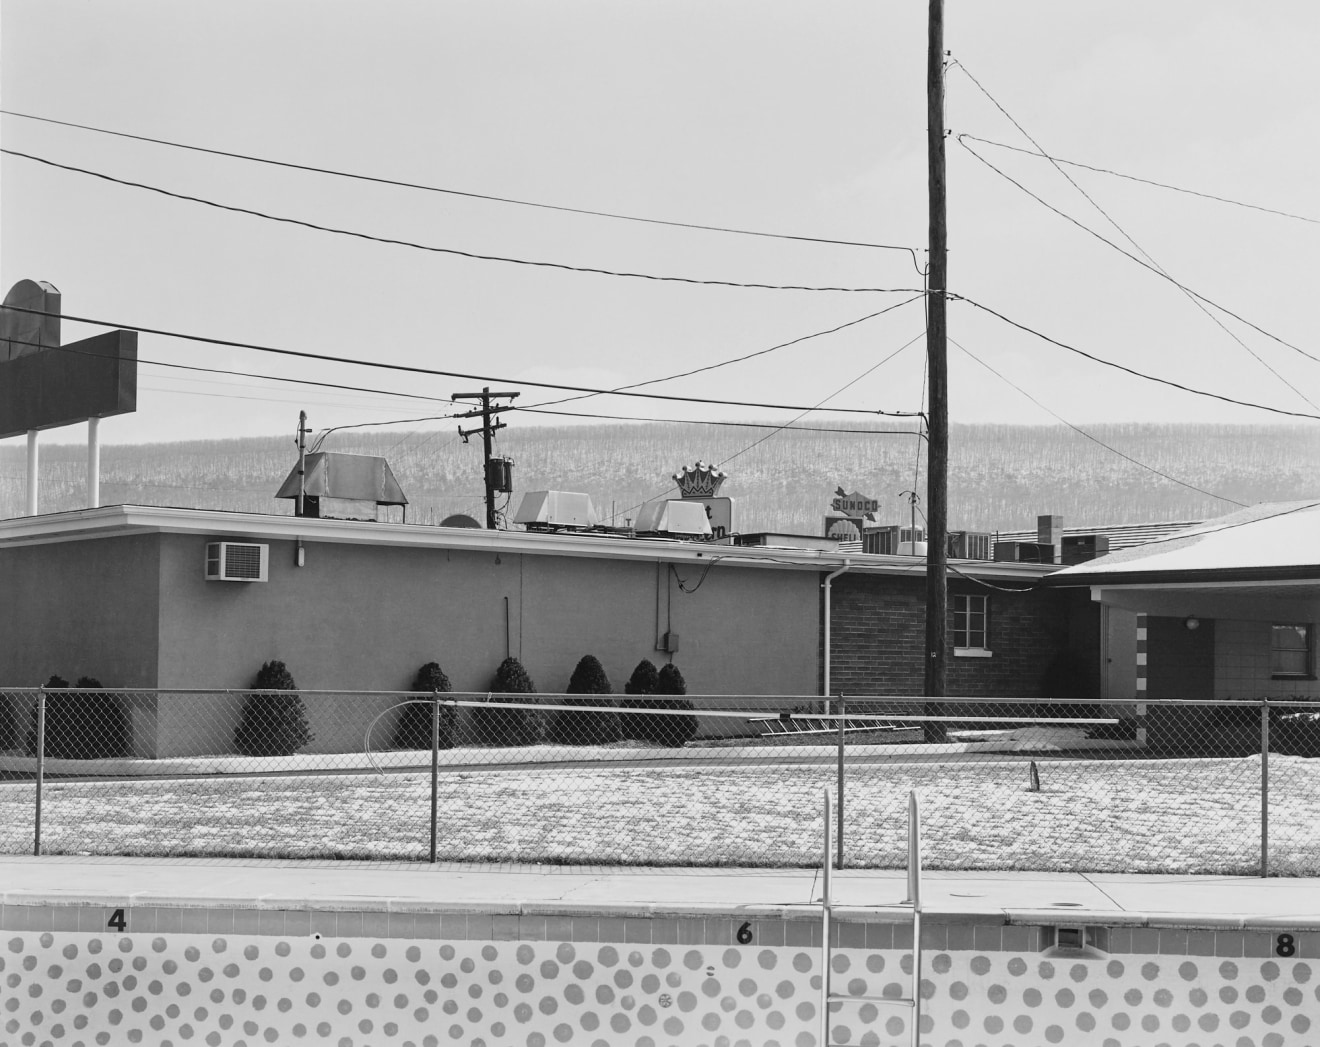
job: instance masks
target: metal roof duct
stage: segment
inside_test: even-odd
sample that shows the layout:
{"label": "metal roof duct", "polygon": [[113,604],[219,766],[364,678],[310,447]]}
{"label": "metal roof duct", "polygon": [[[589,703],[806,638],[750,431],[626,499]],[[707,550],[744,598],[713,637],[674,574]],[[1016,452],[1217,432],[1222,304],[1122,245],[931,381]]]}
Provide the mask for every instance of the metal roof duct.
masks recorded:
{"label": "metal roof duct", "polygon": [[589,495],[584,493],[557,491],[532,491],[525,494],[514,517],[514,523],[527,525],[531,529],[584,529],[596,526],[598,519]]}
{"label": "metal roof duct", "polygon": [[712,530],[704,503],[690,500],[668,500],[647,503],[639,510],[634,529],[637,533],[650,533],[670,535],[712,537]]}
{"label": "metal roof duct", "polygon": [[[305,517],[376,520],[379,506],[405,506],[408,502],[384,457],[331,452],[314,452],[306,455],[302,485]],[[299,494],[299,477],[296,465],[276,494],[276,498],[297,499]]]}

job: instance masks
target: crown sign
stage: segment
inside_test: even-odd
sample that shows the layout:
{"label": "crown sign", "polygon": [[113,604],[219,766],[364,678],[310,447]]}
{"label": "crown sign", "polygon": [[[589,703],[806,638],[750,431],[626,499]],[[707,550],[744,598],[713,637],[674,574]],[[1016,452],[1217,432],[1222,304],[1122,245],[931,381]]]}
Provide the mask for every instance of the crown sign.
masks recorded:
{"label": "crown sign", "polygon": [[722,471],[699,460],[691,467],[684,466],[671,477],[677,485],[683,498],[708,498],[714,496],[728,475]]}

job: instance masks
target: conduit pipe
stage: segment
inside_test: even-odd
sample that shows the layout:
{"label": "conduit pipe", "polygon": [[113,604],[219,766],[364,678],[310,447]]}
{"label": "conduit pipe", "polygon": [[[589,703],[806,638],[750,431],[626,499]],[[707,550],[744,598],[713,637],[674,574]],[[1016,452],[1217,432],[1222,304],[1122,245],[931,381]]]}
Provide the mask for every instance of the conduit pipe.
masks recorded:
{"label": "conduit pipe", "polygon": [[831,662],[831,585],[833,580],[851,569],[850,561],[845,559],[842,567],[827,575],[822,583],[824,594],[823,657],[823,696],[828,699],[832,695]]}

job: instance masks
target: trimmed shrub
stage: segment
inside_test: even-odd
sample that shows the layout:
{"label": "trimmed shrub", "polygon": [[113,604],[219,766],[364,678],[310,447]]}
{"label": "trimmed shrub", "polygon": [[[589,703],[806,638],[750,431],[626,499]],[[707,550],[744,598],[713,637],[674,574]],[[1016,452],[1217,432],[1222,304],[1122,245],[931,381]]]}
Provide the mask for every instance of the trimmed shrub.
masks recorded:
{"label": "trimmed shrub", "polygon": [[658,680],[658,672],[654,664],[649,659],[642,659],[635,668],[629,680],[625,685],[625,695],[650,695],[655,693]]}
{"label": "trimmed shrub", "polygon": [[[626,694],[637,697],[624,698],[620,703],[620,708],[653,709],[679,709],[692,712],[692,702],[671,698],[654,697],[658,695],[682,695],[686,693],[686,684],[677,668],[667,664],[659,672],[649,660],[643,659],[635,669],[625,689]],[[695,716],[658,712],[620,716],[622,734],[626,737],[669,747],[680,747],[695,735],[697,727]],[[664,690],[661,689],[661,676],[664,676]]]}
{"label": "trimmed shrub", "polygon": [[[67,681],[55,674],[46,684],[44,756],[53,759],[103,759],[125,757],[131,754],[129,716],[121,698],[101,690],[103,685],[96,678],[80,677],[72,691]],[[26,750],[29,755],[36,755],[37,706],[34,701],[31,714],[31,725],[26,738]]]}
{"label": "trimmed shrub", "polygon": [[659,696],[673,696],[656,702],[661,707],[683,710],[687,715],[670,714],[659,718],[662,722],[661,729],[653,740],[670,747],[680,747],[696,736],[698,725],[693,703],[684,697],[687,693],[687,686],[684,677],[676,665],[669,663],[659,669],[655,694]]}
{"label": "trimmed shrub", "polygon": [[[600,745],[619,741],[621,737],[618,713],[603,711],[615,704],[604,700],[596,702],[571,703],[574,707],[570,710],[556,710],[550,718],[547,735],[550,742],[562,745]],[[604,669],[597,658],[585,654],[574,669],[566,693],[572,695],[611,695],[613,691]]]}
{"label": "trimmed shrub", "polygon": [[292,755],[311,742],[314,736],[308,723],[305,705],[296,690],[296,683],[283,662],[275,660],[263,664],[251,686],[256,690],[288,691],[288,694],[250,694],[246,699],[234,738],[236,752],[248,756],[269,756]]}
{"label": "trimmed shrub", "polygon": [[[433,704],[412,699],[404,707],[395,728],[392,743],[393,749],[431,749],[432,740]],[[437,662],[428,662],[419,669],[411,687],[414,692],[445,694],[451,690],[451,683]],[[452,706],[440,706],[438,744],[441,749],[453,749],[456,709]]]}
{"label": "trimmed shrub", "polygon": [[490,683],[491,698],[487,704],[472,708],[472,728],[477,744],[497,746],[518,746],[534,744],[539,740],[541,733],[537,716],[532,710],[506,707],[506,703],[526,701],[513,696],[536,694],[536,686],[517,657],[507,657],[500,664]]}

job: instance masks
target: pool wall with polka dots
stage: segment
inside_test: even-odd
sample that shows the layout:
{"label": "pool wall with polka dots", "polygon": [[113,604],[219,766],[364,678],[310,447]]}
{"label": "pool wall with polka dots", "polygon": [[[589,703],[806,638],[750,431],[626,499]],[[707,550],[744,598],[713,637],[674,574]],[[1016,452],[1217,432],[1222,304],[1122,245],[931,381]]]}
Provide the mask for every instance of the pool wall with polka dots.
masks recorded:
{"label": "pool wall with polka dots", "polygon": [[[315,1044],[438,1047],[442,1045],[640,1047],[811,1047],[818,1044],[822,952],[820,920],[807,912],[636,917],[597,913],[380,911],[163,906],[114,909],[85,904],[3,905],[0,917],[0,1045],[205,1045]],[[1099,1047],[1312,1047],[1320,1043],[1319,937],[1272,928],[1095,927],[1080,948],[1060,949],[1051,927],[1000,923],[982,917],[923,924],[921,1042],[936,1047],[1027,1047],[1034,1044],[1093,1044]],[[911,987],[911,927],[871,913],[834,924],[833,990],[857,996],[902,996]],[[861,1001],[834,1007],[831,1044],[908,1045],[907,1009]]]}

